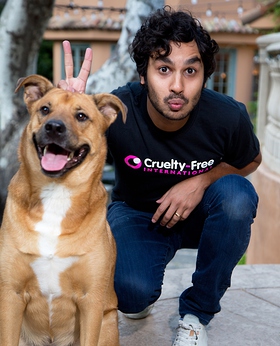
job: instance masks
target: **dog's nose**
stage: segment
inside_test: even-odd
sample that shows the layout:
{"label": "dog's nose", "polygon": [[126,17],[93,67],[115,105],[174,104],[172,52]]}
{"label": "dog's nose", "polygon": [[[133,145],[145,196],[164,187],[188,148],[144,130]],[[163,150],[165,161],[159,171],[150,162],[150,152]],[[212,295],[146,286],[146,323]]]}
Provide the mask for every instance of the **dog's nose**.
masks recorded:
{"label": "dog's nose", "polygon": [[66,131],[66,127],[64,123],[62,121],[58,120],[49,120],[45,125],[45,129],[48,135],[52,136],[56,136],[64,134]]}

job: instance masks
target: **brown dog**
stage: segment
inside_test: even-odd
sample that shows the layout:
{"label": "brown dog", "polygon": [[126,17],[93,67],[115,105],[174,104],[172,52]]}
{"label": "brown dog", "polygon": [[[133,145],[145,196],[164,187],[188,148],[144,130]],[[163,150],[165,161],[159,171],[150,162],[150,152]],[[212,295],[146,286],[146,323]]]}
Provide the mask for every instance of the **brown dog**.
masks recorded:
{"label": "brown dog", "polygon": [[107,194],[101,182],[102,171],[106,155],[106,141],[104,133],[121,110],[125,122],[126,108],[117,97],[109,94],[88,95],[70,92],[56,88],[44,76],[32,75],[19,81],[16,90],[25,87],[24,99],[30,115],[30,120],[23,133],[19,148],[20,168],[11,181],[0,236],[0,346],[7,346],[79,346],[119,346],[117,319],[117,300],[113,285],[116,252],[115,243],[106,219],[106,206]]}

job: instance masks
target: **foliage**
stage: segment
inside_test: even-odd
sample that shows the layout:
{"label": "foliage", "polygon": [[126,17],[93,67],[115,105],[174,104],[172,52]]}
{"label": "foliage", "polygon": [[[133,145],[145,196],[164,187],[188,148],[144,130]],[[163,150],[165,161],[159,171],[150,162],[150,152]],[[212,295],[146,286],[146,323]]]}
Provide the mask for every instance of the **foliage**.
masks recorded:
{"label": "foliage", "polygon": [[272,13],[273,15],[274,23],[275,25],[272,31],[273,32],[279,32],[280,30],[280,1],[277,1],[274,5],[273,7],[268,10],[268,13]]}
{"label": "foliage", "polygon": [[272,11],[275,17],[276,18],[280,18],[280,1],[276,1],[278,2],[273,6]]}
{"label": "foliage", "polygon": [[250,116],[251,121],[254,127],[255,132],[256,131],[257,119],[257,115],[258,101],[256,100],[254,101],[250,101],[247,106],[248,112]]}
{"label": "foliage", "polygon": [[37,73],[47,78],[51,81],[53,80],[53,59],[52,55],[53,47],[53,42],[51,41],[46,41],[44,40],[41,45],[39,51],[37,67]]}
{"label": "foliage", "polygon": [[244,254],[238,263],[238,265],[242,265],[246,264],[246,254]]}
{"label": "foliage", "polygon": [[0,0],[0,14],[1,14],[3,9],[5,5],[7,0]]}

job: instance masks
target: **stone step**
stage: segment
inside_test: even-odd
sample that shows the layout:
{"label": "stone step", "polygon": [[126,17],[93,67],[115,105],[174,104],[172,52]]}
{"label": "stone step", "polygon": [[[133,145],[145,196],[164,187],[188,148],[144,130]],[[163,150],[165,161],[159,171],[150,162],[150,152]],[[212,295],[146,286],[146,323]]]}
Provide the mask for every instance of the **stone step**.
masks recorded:
{"label": "stone step", "polygon": [[[242,265],[235,268],[232,278],[232,284],[221,301],[222,311],[218,313],[207,327],[208,337],[208,346],[280,346],[280,265]],[[179,317],[178,312],[178,298],[181,292],[191,284],[191,277],[194,267],[195,252],[187,251],[175,257],[167,268],[161,297],[156,303],[151,315],[141,320],[131,320],[119,313],[119,322],[121,346],[171,346],[175,335]],[[188,257],[189,263],[184,262]]]}

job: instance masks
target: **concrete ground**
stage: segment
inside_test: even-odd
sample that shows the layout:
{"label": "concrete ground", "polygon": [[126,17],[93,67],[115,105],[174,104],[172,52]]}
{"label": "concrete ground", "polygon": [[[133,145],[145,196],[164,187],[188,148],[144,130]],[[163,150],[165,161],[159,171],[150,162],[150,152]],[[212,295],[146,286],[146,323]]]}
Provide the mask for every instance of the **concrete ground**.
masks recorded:
{"label": "concrete ground", "polygon": [[[280,346],[280,265],[245,265],[237,266],[233,273],[232,284],[221,301],[222,310],[211,322],[207,327],[208,335],[208,346]],[[196,250],[180,250],[167,268],[161,297],[156,303],[151,315],[141,320],[129,320],[119,312],[119,322],[121,346],[171,346],[175,335],[179,317],[178,312],[178,298],[181,292],[191,284],[191,276],[195,266]]]}

